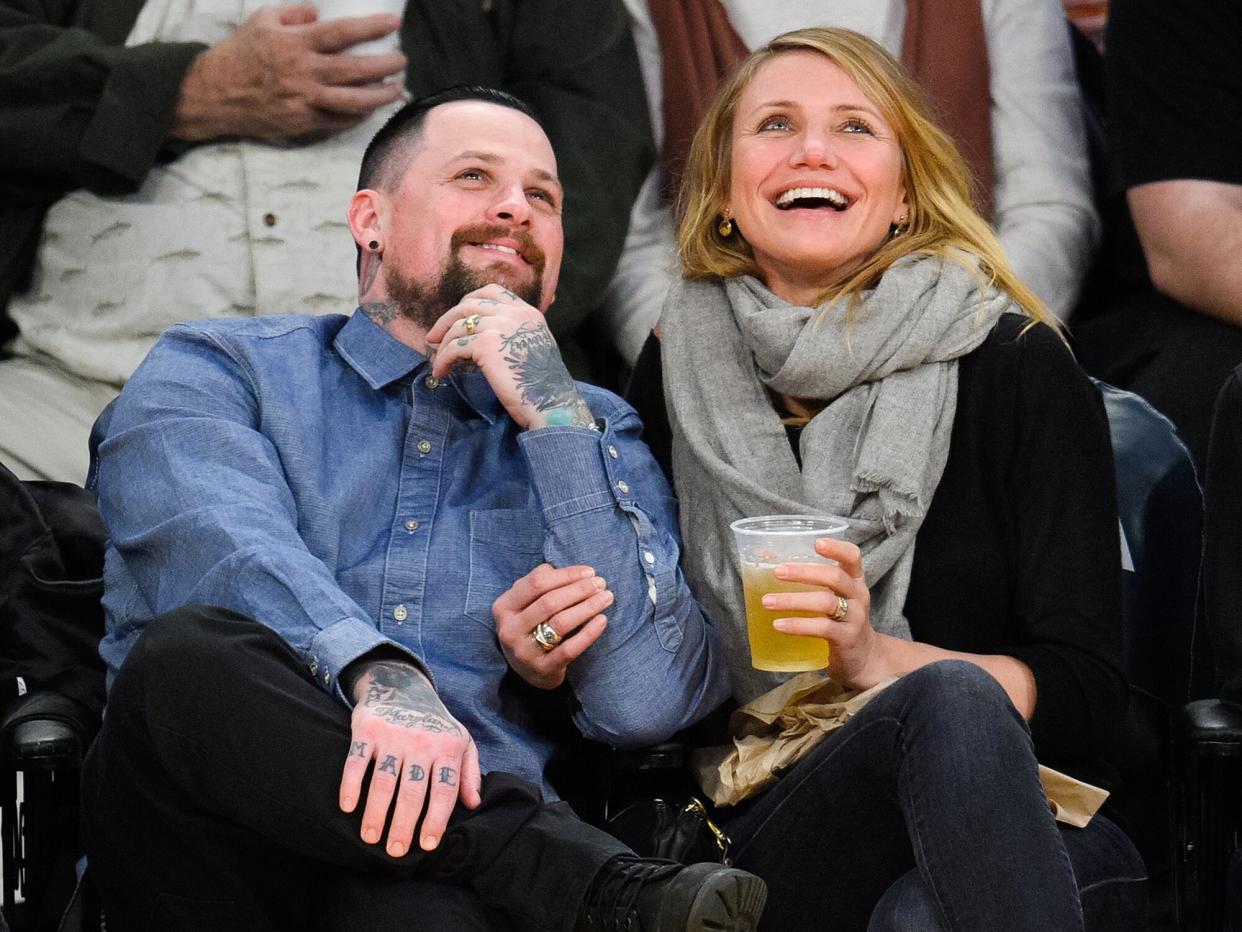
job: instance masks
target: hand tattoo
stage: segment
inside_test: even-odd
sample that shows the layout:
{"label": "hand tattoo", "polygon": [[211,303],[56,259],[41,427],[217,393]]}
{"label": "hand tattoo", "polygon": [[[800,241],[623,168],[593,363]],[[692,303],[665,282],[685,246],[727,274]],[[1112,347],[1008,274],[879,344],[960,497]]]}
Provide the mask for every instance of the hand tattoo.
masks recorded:
{"label": "hand tattoo", "polygon": [[375,716],[392,724],[407,728],[416,728],[436,734],[461,734],[461,728],[451,717],[425,677],[408,665],[384,661],[372,665],[364,675],[365,691],[362,703]]}
{"label": "hand tattoo", "polygon": [[439,783],[451,786],[456,785],[455,780],[456,771],[452,768],[446,766],[441,768],[439,772]]}
{"label": "hand tattoo", "polygon": [[356,741],[352,743],[350,756],[363,757],[368,757],[367,751],[368,745],[366,742]]}
{"label": "hand tattoo", "polygon": [[395,778],[398,774],[396,757],[392,755],[387,755],[378,767],[378,772],[386,772],[392,774]]}
{"label": "hand tattoo", "polygon": [[558,411],[568,413],[568,422],[574,426],[591,426],[593,418],[564,364],[551,334],[546,325],[539,323],[526,323],[510,334],[503,336],[501,344],[504,360],[514,374],[524,403],[543,413]]}
{"label": "hand tattoo", "polygon": [[421,782],[426,776],[425,771],[419,764],[412,764],[409,769],[408,774],[408,778],[409,782]]}

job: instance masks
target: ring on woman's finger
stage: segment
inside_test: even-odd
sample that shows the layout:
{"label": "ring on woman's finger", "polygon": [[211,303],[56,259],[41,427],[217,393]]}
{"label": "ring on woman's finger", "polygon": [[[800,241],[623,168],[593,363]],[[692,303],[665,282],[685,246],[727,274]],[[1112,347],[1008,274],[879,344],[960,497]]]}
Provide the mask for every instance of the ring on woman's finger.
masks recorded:
{"label": "ring on woman's finger", "polygon": [[846,598],[838,594],[838,601],[836,611],[829,617],[834,621],[841,621],[846,617],[849,607],[849,603]]}
{"label": "ring on woman's finger", "polygon": [[541,622],[532,630],[532,639],[539,648],[545,652],[553,650],[564,638],[547,622]]}
{"label": "ring on woman's finger", "polygon": [[464,319],[464,326],[467,335],[474,335],[481,320],[481,315],[477,314],[473,314]]}

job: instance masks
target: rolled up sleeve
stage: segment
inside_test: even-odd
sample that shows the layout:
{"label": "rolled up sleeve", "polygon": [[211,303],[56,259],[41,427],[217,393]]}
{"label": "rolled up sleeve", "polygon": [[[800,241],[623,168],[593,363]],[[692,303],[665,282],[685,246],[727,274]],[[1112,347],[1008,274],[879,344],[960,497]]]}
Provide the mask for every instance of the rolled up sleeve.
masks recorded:
{"label": "rolled up sleeve", "polygon": [[728,679],[721,660],[717,632],[693,598],[678,566],[680,551],[675,501],[659,468],[641,438],[641,423],[634,411],[618,399],[601,393],[588,399],[595,414],[604,414],[602,431],[562,427],[527,432],[519,438],[546,526],[545,558],[554,565],[586,564],[592,566],[616,596],[601,639],[570,667],[569,677],[579,704],[576,721],[586,736],[618,746],[639,746],[660,741],[711,711],[729,694]]}

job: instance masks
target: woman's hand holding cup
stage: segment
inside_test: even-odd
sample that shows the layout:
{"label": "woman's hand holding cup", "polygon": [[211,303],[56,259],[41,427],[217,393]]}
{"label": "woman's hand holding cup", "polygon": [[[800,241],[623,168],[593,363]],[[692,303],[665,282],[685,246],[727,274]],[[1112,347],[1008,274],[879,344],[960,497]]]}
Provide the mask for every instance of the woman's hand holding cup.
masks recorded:
{"label": "woman's hand holding cup", "polygon": [[815,551],[831,563],[782,563],[774,569],[778,580],[819,587],[814,591],[769,593],[762,598],[764,608],[778,612],[783,610],[815,613],[810,617],[777,617],[773,624],[777,631],[787,634],[823,638],[830,643],[828,673],[839,683],[854,688],[866,688],[886,678],[883,660],[883,639],[872,627],[870,621],[870,593],[864,579],[860,550],[856,545],[842,540],[826,537],[815,540]]}

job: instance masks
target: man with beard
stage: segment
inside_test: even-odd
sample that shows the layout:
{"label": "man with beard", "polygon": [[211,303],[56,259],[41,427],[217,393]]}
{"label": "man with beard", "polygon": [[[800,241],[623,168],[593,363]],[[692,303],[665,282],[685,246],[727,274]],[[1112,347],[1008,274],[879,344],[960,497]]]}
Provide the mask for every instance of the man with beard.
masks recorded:
{"label": "man with beard", "polygon": [[561,193],[550,143],[524,104],[498,91],[459,87],[405,107],[372,140],[347,217],[359,251],[359,307],[351,317],[274,317],[181,324],[167,331],[97,427],[99,505],[110,536],[105,577],[110,695],[105,725],[83,768],[86,844],[111,928],[226,929],[415,927],[419,929],[569,929],[636,919],[641,929],[753,928],[765,894],[758,878],[718,865],[682,866],[639,859],[555,802],[544,769],[555,747],[534,688],[566,687],[579,730],[618,747],[658,741],[710,711],[727,691],[715,636],[677,572],[678,542],[671,494],[640,438],[637,416],[617,397],[571,380],[541,316],[554,297],[562,253]]}

